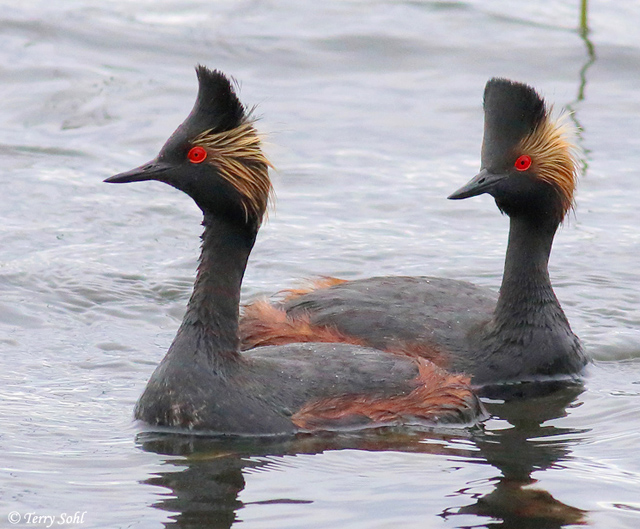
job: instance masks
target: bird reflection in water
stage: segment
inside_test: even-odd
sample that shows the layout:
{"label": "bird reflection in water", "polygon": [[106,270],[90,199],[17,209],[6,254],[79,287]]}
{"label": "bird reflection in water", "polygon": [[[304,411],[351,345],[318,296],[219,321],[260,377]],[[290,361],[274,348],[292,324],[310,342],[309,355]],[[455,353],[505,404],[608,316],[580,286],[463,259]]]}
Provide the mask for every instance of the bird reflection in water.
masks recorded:
{"label": "bird reflection in water", "polygon": [[[563,461],[570,459],[572,446],[580,443],[585,432],[556,425],[552,420],[566,416],[567,410],[578,405],[582,387],[575,385],[538,398],[491,403],[487,406],[494,417],[493,421],[508,422],[510,426],[491,429],[491,422],[483,429],[443,433],[435,432],[428,433],[393,429],[345,434],[302,435],[279,438],[219,438],[166,433],[143,432],[137,437],[138,444],[143,450],[165,455],[165,470],[148,478],[144,483],[169,490],[165,496],[154,504],[154,508],[173,513],[164,526],[174,528],[228,528],[238,521],[238,513],[245,504],[238,497],[246,485],[244,475],[247,470],[261,468],[266,471],[273,461],[263,458],[299,454],[319,454],[328,450],[354,449],[370,451],[392,451],[468,458],[469,464],[489,464],[499,471],[498,475],[482,482],[467,483],[463,488],[448,494],[460,506],[460,495],[473,501],[466,506],[447,509],[439,515],[444,518],[475,515],[480,518],[476,527],[555,529],[568,525],[586,525],[587,512],[557,500],[548,492],[535,485],[534,472],[561,466]],[[476,446],[466,451],[450,441],[463,438]],[[308,503],[304,499],[276,498],[265,503]],[[480,485],[484,491],[488,483],[494,488],[487,495],[474,492]]]}
{"label": "bird reflection in water", "polygon": [[477,495],[473,493],[473,486],[465,488],[457,493],[474,497],[475,502],[454,511],[443,512],[443,518],[466,513],[490,518],[494,521],[473,527],[495,527],[519,529],[554,529],[569,525],[587,525],[587,512],[558,501],[548,492],[534,485],[538,481],[531,475],[537,471],[562,467],[562,462],[571,459],[571,447],[580,443],[587,431],[560,427],[551,421],[566,416],[568,409],[579,405],[579,396],[584,388],[579,384],[538,398],[501,403],[487,404],[490,412],[496,417],[509,423],[510,427],[499,429],[487,429],[474,436],[474,440],[486,462],[500,471],[500,475],[489,480],[495,488],[487,495]]}

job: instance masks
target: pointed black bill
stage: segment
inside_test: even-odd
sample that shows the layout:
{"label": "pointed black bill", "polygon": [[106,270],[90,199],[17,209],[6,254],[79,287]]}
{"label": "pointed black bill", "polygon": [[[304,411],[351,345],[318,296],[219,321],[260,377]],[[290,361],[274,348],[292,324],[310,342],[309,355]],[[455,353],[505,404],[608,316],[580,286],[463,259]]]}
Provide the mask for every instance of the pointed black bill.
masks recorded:
{"label": "pointed black bill", "polygon": [[506,176],[501,174],[494,174],[489,172],[485,169],[483,169],[466,184],[449,196],[448,199],[457,200],[477,196],[484,193],[489,192],[492,187]]}
{"label": "pointed black bill", "polygon": [[163,177],[166,172],[171,168],[170,164],[165,163],[154,160],[139,167],[110,177],[104,180],[104,182],[111,183],[126,183],[139,181],[154,180],[165,181]]}

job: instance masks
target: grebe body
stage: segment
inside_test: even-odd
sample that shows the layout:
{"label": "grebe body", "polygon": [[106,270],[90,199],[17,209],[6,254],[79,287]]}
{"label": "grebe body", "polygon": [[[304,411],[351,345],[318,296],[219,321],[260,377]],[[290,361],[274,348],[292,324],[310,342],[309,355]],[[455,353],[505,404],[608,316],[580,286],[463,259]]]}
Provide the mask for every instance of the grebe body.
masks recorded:
{"label": "grebe body", "polygon": [[247,262],[269,200],[271,185],[268,173],[269,163],[264,155],[252,119],[238,99],[232,85],[222,73],[198,66],[199,91],[193,110],[165,144],[154,161],[106,180],[114,184],[157,179],[187,193],[203,211],[202,249],[196,280],[181,327],[163,360],[155,370],[135,408],[135,417],[149,424],[219,434],[261,435],[286,434],[307,431],[413,424],[473,424],[483,414],[480,403],[469,387],[467,377],[449,374],[427,360],[396,351],[395,355],[360,345],[356,339],[348,343],[298,343],[260,348],[241,353],[238,324],[241,284]]}
{"label": "grebe body", "polygon": [[548,261],[556,230],[572,207],[579,163],[562,120],[554,120],[544,100],[529,86],[503,79],[491,79],[486,86],[484,96],[485,123],[480,174],[448,198],[463,199],[487,193],[493,196],[500,211],[510,217],[510,231],[502,283],[499,293],[466,282],[432,277],[379,277],[350,281],[325,278],[307,289],[294,290],[282,301],[272,303],[261,300],[247,306],[241,324],[244,347],[253,347],[299,339],[293,330],[297,325],[306,330],[302,334],[312,340],[315,335],[309,329],[333,329],[340,335],[380,349],[401,347],[428,358],[446,369],[471,376],[473,385],[487,386],[553,379],[577,380],[587,361],[579,340],[574,334],[553,290],[548,273]]}

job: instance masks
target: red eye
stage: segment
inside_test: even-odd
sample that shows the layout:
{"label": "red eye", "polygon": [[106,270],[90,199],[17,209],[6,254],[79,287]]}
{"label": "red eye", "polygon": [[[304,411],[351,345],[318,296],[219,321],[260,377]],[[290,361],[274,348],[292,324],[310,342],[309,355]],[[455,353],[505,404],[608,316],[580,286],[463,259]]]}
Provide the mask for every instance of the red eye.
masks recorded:
{"label": "red eye", "polygon": [[516,170],[520,171],[524,171],[528,170],[531,166],[532,164],[532,160],[530,156],[526,155],[520,155],[515,162],[514,166],[515,166]]}
{"label": "red eye", "polygon": [[187,155],[188,159],[193,163],[202,163],[207,157],[207,152],[203,147],[197,146],[190,149]]}

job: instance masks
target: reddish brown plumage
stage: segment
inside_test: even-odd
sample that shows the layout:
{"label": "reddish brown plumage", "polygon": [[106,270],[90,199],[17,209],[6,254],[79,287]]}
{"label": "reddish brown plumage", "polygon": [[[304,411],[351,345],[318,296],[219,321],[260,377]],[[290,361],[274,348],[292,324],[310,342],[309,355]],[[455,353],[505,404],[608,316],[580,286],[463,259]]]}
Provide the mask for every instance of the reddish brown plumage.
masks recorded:
{"label": "reddish brown plumage", "polygon": [[[258,300],[245,306],[243,316],[240,321],[240,334],[242,341],[242,349],[247,350],[257,347],[295,343],[325,342],[330,343],[343,343],[362,346],[373,346],[364,339],[345,334],[334,328],[312,324],[307,315],[300,315],[292,318],[283,310],[265,300]],[[387,352],[412,358],[422,358],[430,361],[442,368],[447,368],[449,364],[449,356],[435,348],[421,343],[413,342],[404,342],[397,340],[383,349]],[[314,288],[323,288],[321,285]]]}
{"label": "reddish brown plumage", "polygon": [[292,420],[297,427],[306,430],[313,430],[340,427],[387,424],[385,425],[404,424],[414,422],[418,424],[434,424],[438,422],[447,422],[447,415],[452,422],[459,421],[461,416],[476,412],[477,402],[469,385],[469,378],[462,375],[451,375],[423,358],[415,358],[420,373],[414,381],[416,388],[406,394],[383,398],[367,395],[352,395],[323,399],[307,404],[292,416]]}
{"label": "reddish brown plumage", "polygon": [[307,282],[306,286],[300,288],[290,289],[286,289],[281,292],[285,295],[283,301],[286,302],[291,300],[297,297],[305,295],[319,289],[329,288],[329,287],[348,282],[345,280],[329,276],[324,276],[318,278],[312,279]]}
{"label": "reddish brown plumage", "polygon": [[292,343],[308,343],[312,342],[345,343],[355,345],[364,345],[363,341],[357,338],[346,335],[333,328],[312,325],[307,317],[290,319],[284,311],[277,308],[265,300],[259,300],[245,306],[239,326],[242,343],[242,348],[246,350],[269,345],[282,345]]}
{"label": "reddish brown plumage", "polygon": [[[349,394],[338,397],[316,400],[305,405],[292,416],[292,421],[296,427],[309,431],[328,429],[413,423],[430,424],[464,421],[481,413],[478,402],[469,385],[470,380],[467,376],[449,374],[442,367],[448,363],[445,355],[418,343],[395,343],[385,349],[388,353],[412,358],[418,366],[418,376],[411,382],[414,388],[405,394],[382,398],[366,394]],[[332,328],[312,325],[306,315],[291,318],[282,310],[264,300],[259,300],[245,307],[240,329],[244,349],[250,349],[261,346],[316,342],[343,343],[355,345],[366,345],[363,340],[346,335]],[[323,288],[318,281],[313,288]],[[326,283],[327,287],[337,283]]]}
{"label": "reddish brown plumage", "polygon": [[[398,340],[386,346],[383,350],[390,353],[411,358],[419,358],[424,359],[444,369],[448,369],[450,365],[450,359],[448,355],[432,346],[416,342],[408,342]],[[365,343],[365,345],[371,345]]]}

